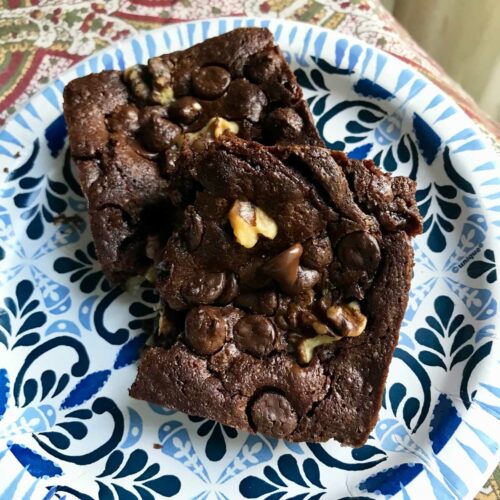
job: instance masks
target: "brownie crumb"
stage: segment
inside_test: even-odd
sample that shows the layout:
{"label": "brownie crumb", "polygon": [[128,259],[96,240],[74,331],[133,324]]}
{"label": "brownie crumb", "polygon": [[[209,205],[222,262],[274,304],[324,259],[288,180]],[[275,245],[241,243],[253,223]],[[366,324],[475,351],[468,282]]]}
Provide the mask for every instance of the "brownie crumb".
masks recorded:
{"label": "brownie crumb", "polygon": [[77,214],[71,215],[69,216],[65,214],[59,214],[55,216],[54,217],[52,223],[56,225],[62,225],[71,224],[77,226],[79,226],[84,222],[81,216]]}

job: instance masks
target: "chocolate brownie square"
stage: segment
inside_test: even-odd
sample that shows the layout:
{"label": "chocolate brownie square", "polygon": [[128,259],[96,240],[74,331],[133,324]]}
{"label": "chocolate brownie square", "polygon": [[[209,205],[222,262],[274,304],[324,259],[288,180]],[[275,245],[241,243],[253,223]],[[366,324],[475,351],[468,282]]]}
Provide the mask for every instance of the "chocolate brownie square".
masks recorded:
{"label": "chocolate brownie square", "polygon": [[196,183],[197,191],[167,243],[157,270],[157,287],[164,304],[154,345],[145,349],[130,393],[133,397],[218,421],[226,425],[287,440],[317,442],[333,438],[346,445],[359,446],[366,441],[379,413],[384,385],[408,299],[413,263],[411,237],[421,232],[421,220],[415,201],[415,184],[411,179],[384,174],[370,161],[349,160],[345,154],[313,146],[284,146],[266,147],[225,135],[202,148],[184,148],[179,161]]}
{"label": "chocolate brownie square", "polygon": [[150,59],[147,65],[134,66],[124,71],[105,71],[71,81],[64,90],[64,113],[67,123],[72,156],[77,165],[82,189],[88,201],[91,228],[99,260],[107,277],[115,282],[122,282],[130,276],[144,274],[151,265],[159,247],[158,239],[168,236],[179,199],[186,194],[172,179],[177,179],[176,158],[179,146],[184,140],[193,141],[199,135],[218,134],[227,128],[241,137],[267,144],[322,144],[296,79],[268,30],[263,28],[241,28],[184,50]]}

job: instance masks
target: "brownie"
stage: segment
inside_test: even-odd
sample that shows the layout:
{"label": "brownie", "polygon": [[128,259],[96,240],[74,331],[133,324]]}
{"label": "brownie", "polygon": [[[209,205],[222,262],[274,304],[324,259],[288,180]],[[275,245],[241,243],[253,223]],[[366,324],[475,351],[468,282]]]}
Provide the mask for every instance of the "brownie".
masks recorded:
{"label": "brownie", "polygon": [[407,303],[413,264],[411,238],[422,231],[421,220],[415,201],[415,184],[411,179],[384,174],[369,160],[349,160],[345,154],[307,145],[264,146],[224,134],[217,140],[198,148],[183,148],[179,161],[197,188],[168,240],[158,266],[156,287],[164,303],[153,345],[144,350],[136,379],[129,393],[133,397],[211,419],[242,430],[294,441],[318,442],[333,438],[346,445],[362,446],[376,422],[386,377]]}
{"label": "brownie", "polygon": [[146,273],[154,260],[162,241],[169,235],[180,200],[189,195],[188,187],[179,186],[176,163],[179,148],[184,141],[194,142],[199,136],[216,135],[228,129],[241,137],[267,144],[301,144],[322,145],[299,86],[280,49],[274,45],[272,34],[265,28],[241,28],[181,51],[149,59],[148,65],[138,65],[123,71],[106,71],[73,80],[66,87],[64,93],[64,114],[67,123],[72,156],[78,168],[81,187],[88,201],[91,228],[99,260],[107,277],[114,282],[122,282],[131,276]]}

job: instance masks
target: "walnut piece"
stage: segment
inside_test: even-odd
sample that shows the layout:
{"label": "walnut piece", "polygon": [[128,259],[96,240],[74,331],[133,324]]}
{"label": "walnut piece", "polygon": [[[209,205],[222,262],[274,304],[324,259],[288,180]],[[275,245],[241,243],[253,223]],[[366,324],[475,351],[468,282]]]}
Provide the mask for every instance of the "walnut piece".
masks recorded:
{"label": "walnut piece", "polygon": [[340,335],[347,337],[356,337],[363,333],[367,324],[367,317],[362,313],[358,302],[353,301],[347,304],[335,304],[329,307],[326,312],[327,317],[332,323]]}
{"label": "walnut piece", "polygon": [[193,142],[199,139],[218,139],[224,132],[228,131],[236,135],[239,133],[239,125],[235,122],[226,120],[220,117],[212,117],[203,128],[195,132],[185,134],[185,141]]}
{"label": "walnut piece", "polygon": [[126,82],[128,82],[134,94],[141,99],[148,100],[151,94],[151,90],[145,80],[144,75],[146,70],[145,66],[141,65],[136,65],[130,67],[125,70],[123,75]]}
{"label": "walnut piece", "polygon": [[160,90],[154,89],[151,95],[152,100],[161,105],[166,106],[170,105],[175,99],[174,91],[172,87],[165,87]]}
{"label": "walnut piece", "polygon": [[267,215],[263,210],[247,201],[236,200],[231,209],[228,216],[236,241],[245,248],[253,248],[257,242],[260,234],[269,239],[275,239],[278,229],[277,225],[272,218]]}
{"label": "walnut piece", "polygon": [[144,278],[149,282],[153,284],[156,282],[157,275],[156,273],[156,269],[154,265],[151,265],[146,271],[144,275]]}
{"label": "walnut piece", "polygon": [[315,348],[319,346],[332,343],[338,341],[343,337],[335,337],[328,335],[318,335],[311,338],[303,338],[298,342],[297,347],[297,358],[300,364],[309,364],[312,359],[314,352]]}

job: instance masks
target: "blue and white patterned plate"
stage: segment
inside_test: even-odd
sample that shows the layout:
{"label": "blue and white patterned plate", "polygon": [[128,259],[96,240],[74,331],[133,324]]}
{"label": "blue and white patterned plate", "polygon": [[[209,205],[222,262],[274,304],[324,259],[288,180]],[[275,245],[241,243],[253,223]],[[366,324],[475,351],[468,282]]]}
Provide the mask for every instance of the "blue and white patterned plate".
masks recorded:
{"label": "blue and white patterned plate", "polygon": [[[500,175],[494,154],[467,116],[434,85],[399,61],[367,45],[334,32],[299,23],[245,19],[225,19],[168,26],[103,51],[71,69],[29,102],[0,134],[0,498],[150,499],[169,495],[184,499],[289,498],[300,499],[377,498],[381,497],[459,499],[473,497],[499,459],[500,390],[496,333],[498,286],[495,258],[500,234]],[[345,150],[354,158],[370,157],[388,171],[411,176],[418,180],[418,203],[425,221],[425,233],[415,241],[416,262],[411,299],[388,380],[381,417],[367,445],[355,451],[335,444],[292,444],[236,431],[215,423],[130,399],[127,393],[135,375],[138,352],[145,339],[141,320],[152,315],[156,297],[145,287],[134,296],[109,286],[100,272],[89,232],[85,205],[69,160],[61,106],[63,86],[73,78],[103,69],[122,68],[166,51],[178,50],[241,25],[267,25],[274,33],[304,89],[322,135],[330,147]],[[57,223],[59,214],[79,216],[65,224]]]}

